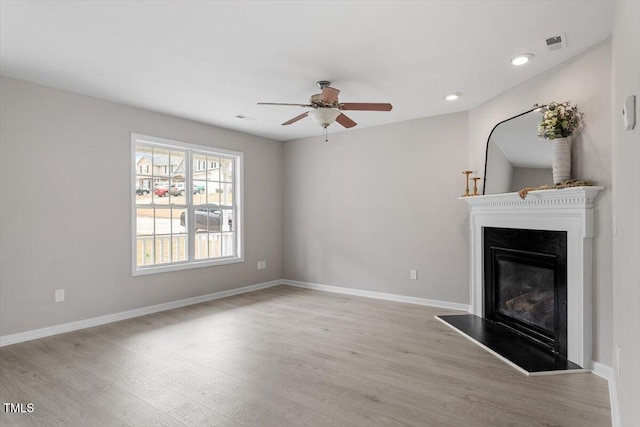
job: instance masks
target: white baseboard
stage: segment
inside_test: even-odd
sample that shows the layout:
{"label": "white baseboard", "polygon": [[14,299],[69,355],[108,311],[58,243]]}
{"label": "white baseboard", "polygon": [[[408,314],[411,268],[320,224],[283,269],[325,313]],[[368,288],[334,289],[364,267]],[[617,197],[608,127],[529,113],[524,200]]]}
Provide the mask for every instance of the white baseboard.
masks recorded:
{"label": "white baseboard", "polygon": [[283,280],[273,280],[275,281],[266,282],[234,289],[227,290],[204,295],[135,309],[106,315],[52,326],[19,333],[0,336],[0,347],[36,339],[105,324],[177,308],[190,305],[222,298],[263,289],[282,284]]}
{"label": "white baseboard", "polygon": [[0,336],[0,347],[36,339],[119,321],[154,313],[240,294],[267,288],[281,284],[285,284],[305,288],[366,297],[449,309],[454,310],[469,311],[470,306],[463,304],[377,292],[332,286],[289,280],[275,280],[272,281],[214,293],[145,307],[67,323],[37,329],[18,333]]}
{"label": "white baseboard", "polygon": [[312,283],[285,279],[281,282],[287,285],[304,288],[351,295],[377,299],[421,305],[468,312],[469,312],[471,307],[467,304],[456,303],[401,295],[350,288]]}
{"label": "white baseboard", "polygon": [[596,375],[610,382],[613,378],[613,371],[612,367],[596,361],[591,361],[591,371]]}
{"label": "white baseboard", "polygon": [[619,405],[614,372],[612,367],[592,360],[591,365],[593,373],[608,381],[609,395],[610,396],[612,427],[621,427],[619,408]]}

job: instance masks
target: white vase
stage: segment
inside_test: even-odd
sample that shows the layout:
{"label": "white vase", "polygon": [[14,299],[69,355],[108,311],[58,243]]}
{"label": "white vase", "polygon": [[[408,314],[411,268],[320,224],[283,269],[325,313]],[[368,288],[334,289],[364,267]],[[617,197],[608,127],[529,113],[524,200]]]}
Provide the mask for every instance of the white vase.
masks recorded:
{"label": "white vase", "polygon": [[552,140],[553,146],[553,162],[552,167],[554,184],[558,184],[570,179],[571,179],[571,137],[567,137],[565,138],[559,138]]}

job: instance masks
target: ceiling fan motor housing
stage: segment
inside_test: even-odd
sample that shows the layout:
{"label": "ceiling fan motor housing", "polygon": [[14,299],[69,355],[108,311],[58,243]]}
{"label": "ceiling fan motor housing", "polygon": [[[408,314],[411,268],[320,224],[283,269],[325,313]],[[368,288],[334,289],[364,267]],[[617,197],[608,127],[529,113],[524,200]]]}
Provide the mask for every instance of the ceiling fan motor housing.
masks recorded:
{"label": "ceiling fan motor housing", "polygon": [[309,100],[310,104],[311,104],[317,107],[333,107],[337,106],[338,102],[337,101],[333,103],[328,103],[322,100],[322,93],[318,93],[311,96]]}

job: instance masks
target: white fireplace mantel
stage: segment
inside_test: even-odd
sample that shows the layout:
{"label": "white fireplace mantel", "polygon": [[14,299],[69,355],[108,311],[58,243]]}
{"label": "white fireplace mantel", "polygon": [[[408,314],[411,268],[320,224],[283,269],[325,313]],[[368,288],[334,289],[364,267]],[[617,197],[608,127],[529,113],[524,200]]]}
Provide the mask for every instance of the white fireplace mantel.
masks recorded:
{"label": "white fireplace mantel", "polygon": [[592,239],[594,234],[593,201],[604,187],[589,186],[552,190],[530,191],[525,199],[521,199],[517,193],[511,193],[461,198],[470,205],[470,240],[471,256],[470,281],[471,313],[480,316],[484,316],[483,227],[490,227],[539,230],[567,231],[567,317],[568,359],[584,368],[588,368],[591,360],[592,338]]}

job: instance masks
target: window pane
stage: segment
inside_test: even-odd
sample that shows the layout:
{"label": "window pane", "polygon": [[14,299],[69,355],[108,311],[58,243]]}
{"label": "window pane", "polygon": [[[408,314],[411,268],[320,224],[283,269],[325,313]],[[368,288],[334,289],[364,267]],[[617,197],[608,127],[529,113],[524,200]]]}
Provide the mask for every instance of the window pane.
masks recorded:
{"label": "window pane", "polygon": [[222,250],[221,246],[222,244],[221,237],[221,233],[209,233],[209,258],[222,257]]}
{"label": "window pane", "polygon": [[186,156],[184,151],[171,150],[169,157],[169,183],[170,181],[169,190],[169,203],[174,204],[185,204],[186,194],[189,189],[186,188],[186,177],[185,162]]}
{"label": "window pane", "polygon": [[188,244],[187,240],[186,235],[172,235],[172,261],[176,262],[177,261],[187,261],[187,250]]}
{"label": "window pane", "polygon": [[171,209],[172,225],[172,234],[187,234],[187,226],[186,209]]}
{"label": "window pane", "polygon": [[[160,203],[159,199],[169,196],[168,192],[169,188],[169,171],[168,167],[169,163],[169,150],[161,148],[153,148],[152,167],[153,181],[154,185],[153,200],[154,203]],[[163,202],[167,204],[167,201]]]}
{"label": "window pane", "polygon": [[153,179],[151,171],[153,153],[151,147],[137,146],[136,148],[135,161],[136,178],[135,179],[136,204],[150,204],[152,200],[153,184]]}
{"label": "window pane", "polygon": [[154,213],[154,209],[150,208],[137,208],[136,211],[136,236],[148,236],[154,234],[154,223],[153,219]]}
{"label": "window pane", "polygon": [[[202,180],[198,180],[194,179],[193,181],[194,187],[194,194],[197,195],[204,195],[206,192],[206,181]],[[194,196],[194,201],[195,203],[196,199]]]}
{"label": "window pane", "polygon": [[200,260],[208,258],[208,238],[209,234],[205,231],[200,231],[195,233],[195,252],[194,257],[196,260]]}
{"label": "window pane", "polygon": [[164,234],[171,234],[172,227],[171,208],[156,208],[155,211],[155,235]]}
{"label": "window pane", "polygon": [[155,240],[155,264],[170,263],[170,251],[171,247],[170,243],[171,235],[156,235]]}
{"label": "window pane", "polygon": [[214,181],[220,181],[220,158],[216,157],[207,156],[207,180]]}
{"label": "window pane", "polygon": [[153,217],[153,209],[142,208],[144,209],[136,209],[136,264],[139,266],[149,265],[154,263],[154,247],[153,243],[154,239],[153,226],[154,222]]}
{"label": "window pane", "polygon": [[220,193],[221,191],[219,182],[207,182],[207,203],[220,204]]}
{"label": "window pane", "polygon": [[156,241],[155,248],[156,254],[155,259],[155,263],[166,263],[186,260],[188,256],[188,242],[186,239],[187,230],[184,209],[173,209],[168,207],[155,209],[155,231]]}
{"label": "window pane", "polygon": [[224,233],[221,235],[222,247],[221,256],[233,256],[235,253],[234,247],[235,247],[235,233]]}
{"label": "window pane", "polygon": [[233,210],[231,209],[223,209],[222,212],[222,218],[221,231],[226,231],[224,232],[232,231],[233,229]]}
{"label": "window pane", "polygon": [[221,217],[221,212],[219,206],[215,204],[204,204],[195,207],[194,212],[195,223],[194,227],[196,231],[220,231]]}
{"label": "window pane", "polygon": [[228,182],[232,182],[233,178],[233,160],[228,158],[221,158],[221,164],[220,181]]}
{"label": "window pane", "polygon": [[222,183],[221,186],[220,204],[224,206],[228,206],[229,207],[234,205],[233,190],[233,184]]}
{"label": "window pane", "polygon": [[193,178],[194,180],[199,179],[206,179],[206,171],[207,167],[206,160],[206,155],[197,153],[193,153],[192,160]]}

